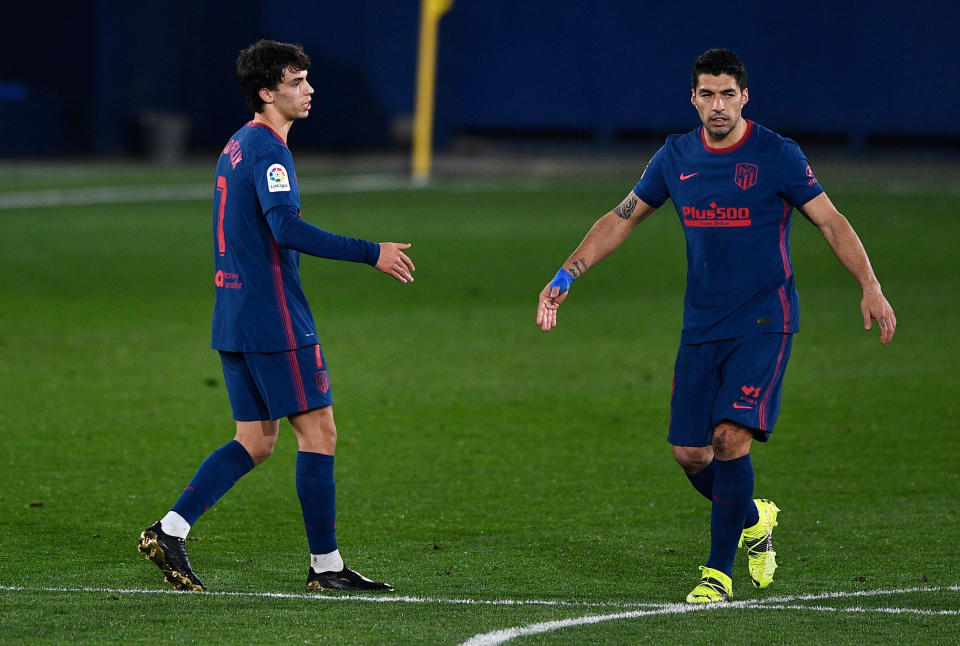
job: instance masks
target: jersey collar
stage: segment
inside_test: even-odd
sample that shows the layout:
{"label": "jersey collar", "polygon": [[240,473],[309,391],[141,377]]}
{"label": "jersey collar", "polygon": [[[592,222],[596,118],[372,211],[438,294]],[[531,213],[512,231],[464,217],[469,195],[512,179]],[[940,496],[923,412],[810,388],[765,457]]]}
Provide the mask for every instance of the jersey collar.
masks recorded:
{"label": "jersey collar", "polygon": [[745,119],[747,126],[745,133],[737,143],[729,147],[723,148],[716,148],[709,145],[705,136],[705,128],[701,125],[700,132],[700,139],[705,150],[713,154],[726,154],[734,151],[742,147],[748,140],[752,134],[754,128],[754,124],[750,119]]}
{"label": "jersey collar", "polygon": [[287,144],[279,134],[272,128],[268,125],[264,123],[252,120],[246,125],[253,127],[261,127],[265,128],[270,132],[282,143],[286,146]]}

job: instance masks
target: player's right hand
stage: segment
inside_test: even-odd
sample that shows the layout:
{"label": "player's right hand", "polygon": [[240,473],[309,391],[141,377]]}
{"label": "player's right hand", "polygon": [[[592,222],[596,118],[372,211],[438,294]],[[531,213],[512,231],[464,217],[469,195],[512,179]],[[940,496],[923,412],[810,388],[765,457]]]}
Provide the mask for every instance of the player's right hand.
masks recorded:
{"label": "player's right hand", "polygon": [[559,306],[565,299],[569,293],[569,290],[561,291],[560,287],[551,283],[546,285],[539,295],[539,300],[537,314],[537,324],[546,333],[556,326],[557,320],[557,310]]}
{"label": "player's right hand", "polygon": [[556,326],[556,310],[565,299],[574,280],[574,276],[562,266],[553,279],[541,292],[539,300],[537,316],[537,323],[545,333]]}
{"label": "player's right hand", "polygon": [[387,274],[392,276],[402,283],[406,283],[415,282],[411,273],[415,271],[415,267],[412,261],[402,250],[409,249],[412,245],[408,243],[380,242],[380,254],[377,262],[375,268]]}

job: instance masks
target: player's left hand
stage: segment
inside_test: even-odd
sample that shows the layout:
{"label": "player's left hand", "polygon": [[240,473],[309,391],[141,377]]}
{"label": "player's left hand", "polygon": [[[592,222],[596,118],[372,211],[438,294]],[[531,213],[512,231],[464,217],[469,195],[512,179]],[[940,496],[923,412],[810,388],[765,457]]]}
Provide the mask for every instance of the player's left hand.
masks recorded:
{"label": "player's left hand", "polygon": [[896,328],[897,322],[896,316],[891,306],[880,290],[865,290],[861,302],[861,309],[865,330],[870,330],[872,326],[872,319],[876,319],[880,330],[880,340],[883,345],[888,345],[892,339]]}
{"label": "player's left hand", "polygon": [[375,267],[379,270],[387,274],[392,276],[402,283],[410,283],[415,281],[411,273],[415,271],[414,263],[402,250],[409,249],[412,245],[408,243],[380,242],[380,255]]}

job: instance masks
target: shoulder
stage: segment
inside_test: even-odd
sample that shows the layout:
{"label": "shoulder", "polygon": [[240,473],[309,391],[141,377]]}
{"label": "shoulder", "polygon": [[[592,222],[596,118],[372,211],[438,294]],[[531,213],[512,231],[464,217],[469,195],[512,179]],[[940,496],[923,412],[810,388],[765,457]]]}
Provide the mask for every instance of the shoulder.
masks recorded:
{"label": "shoulder", "polygon": [[664,144],[657,152],[655,156],[661,160],[670,159],[674,159],[696,151],[700,145],[699,132],[699,128],[690,132],[682,134],[672,134],[667,137]]}
{"label": "shoulder", "polygon": [[251,143],[261,152],[268,155],[272,155],[290,159],[293,157],[284,141],[268,126],[251,123],[244,127],[248,132]]}
{"label": "shoulder", "polygon": [[700,129],[699,127],[686,133],[669,135],[666,140],[663,148],[673,151],[677,151],[691,147],[695,148],[699,146],[701,141]]}
{"label": "shoulder", "polygon": [[290,178],[295,176],[294,160],[288,147],[268,128],[260,127],[252,127],[253,135],[256,139],[256,144],[252,169],[255,178],[261,178],[266,177],[270,192],[290,190]]}
{"label": "shoulder", "polygon": [[800,147],[794,140],[780,134],[761,125],[754,122],[755,135],[758,139],[758,143],[764,148],[768,150],[783,154],[795,154],[800,153]]}

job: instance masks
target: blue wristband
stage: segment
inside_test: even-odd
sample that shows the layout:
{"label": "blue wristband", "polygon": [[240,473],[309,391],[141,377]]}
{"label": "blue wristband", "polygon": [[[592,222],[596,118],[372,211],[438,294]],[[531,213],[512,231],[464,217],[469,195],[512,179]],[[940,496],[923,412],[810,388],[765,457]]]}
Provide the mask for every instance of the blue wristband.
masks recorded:
{"label": "blue wristband", "polygon": [[561,268],[556,274],[549,286],[551,290],[555,287],[559,287],[560,291],[559,293],[563,293],[569,290],[574,278],[565,268]]}

